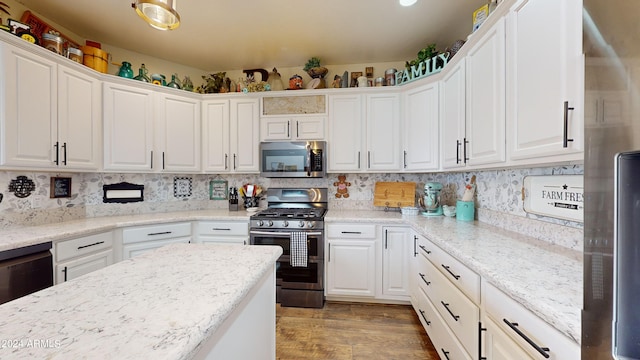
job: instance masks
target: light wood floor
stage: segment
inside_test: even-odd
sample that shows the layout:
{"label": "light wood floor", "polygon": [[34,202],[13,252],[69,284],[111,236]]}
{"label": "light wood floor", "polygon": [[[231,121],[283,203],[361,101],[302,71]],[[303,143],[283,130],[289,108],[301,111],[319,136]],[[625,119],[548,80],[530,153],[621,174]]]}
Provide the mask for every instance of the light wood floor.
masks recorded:
{"label": "light wood floor", "polygon": [[323,309],[290,308],[277,305],[276,316],[276,359],[283,360],[330,359],[334,360],[351,359],[403,359],[438,360],[438,356],[411,306],[331,302],[327,302]]}

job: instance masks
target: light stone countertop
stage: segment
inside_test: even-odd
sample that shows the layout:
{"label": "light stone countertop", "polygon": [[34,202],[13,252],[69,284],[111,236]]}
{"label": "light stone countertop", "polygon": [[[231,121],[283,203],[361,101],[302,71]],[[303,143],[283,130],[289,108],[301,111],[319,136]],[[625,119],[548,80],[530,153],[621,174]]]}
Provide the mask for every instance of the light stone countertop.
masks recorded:
{"label": "light stone countertop", "polygon": [[[437,245],[551,325],[579,344],[581,340],[582,276],[582,253],[478,222],[462,222],[452,218],[441,217],[403,216],[396,212],[356,210],[330,210],[325,217],[325,222],[363,222],[393,225],[408,225]],[[179,212],[146,214],[82,219],[56,224],[15,228],[0,231],[0,251],[51,241],[58,241],[124,227],[185,221],[227,220],[248,221],[250,214],[245,211],[231,212],[227,210],[201,210]]]}
{"label": "light stone countertop", "polygon": [[8,250],[51,241],[55,242],[125,227],[187,221],[204,221],[208,220],[225,221],[248,221],[250,214],[245,211],[230,211],[224,210],[207,210],[154,213],[136,215],[116,216],[88,218],[59,223],[36,226],[17,227],[5,230],[0,230],[0,251]]}
{"label": "light stone countertop", "polygon": [[325,217],[325,223],[338,222],[358,222],[391,225],[409,225],[416,231],[427,238],[538,316],[577,343],[581,344],[581,316],[583,285],[583,272],[582,253],[566,248],[478,222],[465,222],[445,217],[404,216],[396,212],[367,211],[330,210]]}
{"label": "light stone countertop", "polygon": [[197,244],[174,244],[140,255],[67,282],[0,305],[0,359],[190,359],[215,332],[265,274],[272,269],[282,250],[279,246],[252,246]]}

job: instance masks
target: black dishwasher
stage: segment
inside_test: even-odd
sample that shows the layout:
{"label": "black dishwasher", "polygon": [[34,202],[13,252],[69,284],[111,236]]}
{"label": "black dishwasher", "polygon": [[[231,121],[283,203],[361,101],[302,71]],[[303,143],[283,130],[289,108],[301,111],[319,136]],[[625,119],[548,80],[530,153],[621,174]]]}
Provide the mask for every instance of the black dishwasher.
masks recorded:
{"label": "black dishwasher", "polygon": [[0,252],[0,304],[2,304],[43,289],[53,285],[53,276],[52,255],[50,251],[53,245],[49,242]]}

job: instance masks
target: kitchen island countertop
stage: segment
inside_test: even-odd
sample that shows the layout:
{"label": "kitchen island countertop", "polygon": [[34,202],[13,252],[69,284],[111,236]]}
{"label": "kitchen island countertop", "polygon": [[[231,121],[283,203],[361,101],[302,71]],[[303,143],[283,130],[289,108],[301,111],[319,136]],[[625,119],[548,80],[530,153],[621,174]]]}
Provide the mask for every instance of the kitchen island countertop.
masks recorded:
{"label": "kitchen island countertop", "polygon": [[479,222],[466,222],[446,217],[404,216],[396,212],[370,211],[330,210],[325,217],[325,223],[337,222],[370,223],[390,225],[408,225],[471,269],[492,284],[577,343],[581,344],[581,321],[583,270],[582,253],[523,235]]}
{"label": "kitchen island countertop", "polygon": [[259,282],[274,269],[275,262],[283,250],[276,246],[251,246],[187,244],[173,244],[113,265],[59,285],[51,287],[0,306],[0,358],[5,359],[108,359],[191,359],[216,332]]}

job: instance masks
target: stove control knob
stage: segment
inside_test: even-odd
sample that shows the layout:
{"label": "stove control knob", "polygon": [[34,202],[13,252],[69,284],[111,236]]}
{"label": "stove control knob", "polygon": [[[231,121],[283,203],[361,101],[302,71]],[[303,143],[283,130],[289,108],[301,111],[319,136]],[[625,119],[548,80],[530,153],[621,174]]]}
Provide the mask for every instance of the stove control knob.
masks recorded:
{"label": "stove control knob", "polygon": [[257,225],[260,227],[264,226],[264,221],[262,220],[258,220]]}
{"label": "stove control knob", "polygon": [[315,223],[313,222],[308,222],[308,228],[313,228],[315,227]]}
{"label": "stove control knob", "polygon": [[299,221],[298,226],[299,227],[303,228],[305,224],[305,222],[303,221]]}
{"label": "stove control knob", "polygon": [[273,225],[273,221],[269,220],[268,223],[268,227],[272,227]]}
{"label": "stove control knob", "polygon": [[289,222],[286,220],[283,221],[283,226],[286,227],[290,226],[289,225]]}

